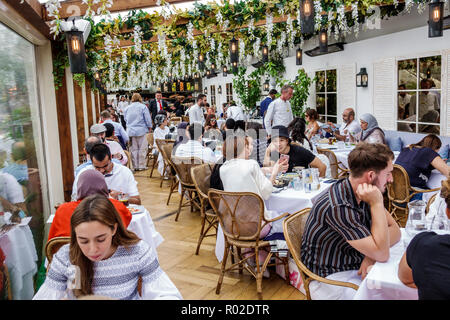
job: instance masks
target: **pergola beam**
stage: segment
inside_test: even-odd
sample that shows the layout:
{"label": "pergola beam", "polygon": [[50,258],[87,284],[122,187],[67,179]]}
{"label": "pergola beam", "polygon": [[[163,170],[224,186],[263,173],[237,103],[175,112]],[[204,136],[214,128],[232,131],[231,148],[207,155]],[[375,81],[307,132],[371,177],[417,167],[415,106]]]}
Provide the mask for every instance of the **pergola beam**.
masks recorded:
{"label": "pergola beam", "polygon": [[43,12],[45,11],[45,7],[43,10],[41,3],[36,0],[26,0],[22,3],[18,0],[5,0],[3,1],[13,9],[27,21],[42,34],[48,39],[52,39],[50,33],[50,29],[43,19]]}
{"label": "pergola beam", "polygon": [[[157,7],[156,0],[114,0],[112,7],[108,9],[111,13],[131,10],[136,9],[141,9],[148,8]],[[71,17],[84,16],[88,8],[87,4],[83,4],[81,0],[68,0],[60,2],[61,6],[60,11],[59,9],[61,19],[65,19]],[[174,4],[188,2],[192,0],[166,0],[167,3]],[[45,5],[42,5],[44,14],[44,21],[50,21],[54,19],[48,16],[45,9]],[[97,10],[102,4],[92,5],[92,9]]]}

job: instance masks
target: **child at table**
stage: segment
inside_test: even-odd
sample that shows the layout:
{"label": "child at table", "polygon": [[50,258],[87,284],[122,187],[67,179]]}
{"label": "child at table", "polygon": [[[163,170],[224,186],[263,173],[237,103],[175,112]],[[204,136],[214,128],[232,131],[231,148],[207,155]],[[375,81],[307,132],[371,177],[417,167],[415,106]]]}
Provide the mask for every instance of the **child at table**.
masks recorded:
{"label": "child at table", "polygon": [[[86,198],[81,202],[71,217],[71,240],[70,244],[62,246],[53,258],[45,281],[33,299],[38,300],[51,300],[84,296],[94,294],[124,300],[149,299],[182,299],[178,290],[165,273],[161,269],[155,252],[148,244],[140,239],[132,232],[126,230],[119,215],[110,201],[104,195],[94,195]],[[141,293],[138,293],[138,282],[141,278],[142,282]]]}

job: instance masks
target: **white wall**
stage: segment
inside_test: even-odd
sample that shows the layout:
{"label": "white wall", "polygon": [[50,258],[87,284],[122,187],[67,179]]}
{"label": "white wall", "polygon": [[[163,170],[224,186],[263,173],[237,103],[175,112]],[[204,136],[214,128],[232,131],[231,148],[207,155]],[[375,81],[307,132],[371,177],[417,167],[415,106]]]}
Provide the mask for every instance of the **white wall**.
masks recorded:
{"label": "white wall", "polygon": [[[356,111],[357,115],[369,112],[373,112],[373,99],[372,95],[373,87],[373,63],[379,60],[389,58],[397,58],[403,56],[417,56],[430,53],[442,53],[443,50],[450,49],[450,31],[444,29],[444,36],[440,38],[428,38],[428,27],[425,26],[367,39],[350,43],[344,46],[344,51],[315,57],[310,57],[304,54],[302,66],[295,66],[295,54],[285,59],[286,72],[283,79],[294,79],[300,67],[304,68],[307,73],[313,77],[316,70],[347,65],[352,63],[356,63],[356,73],[358,73],[361,67],[365,67],[369,75],[369,86],[366,88],[357,88],[356,93]],[[216,85],[217,103],[225,101],[225,83],[232,82],[233,75],[229,75],[224,79],[221,74],[215,78],[207,79],[203,78],[203,88],[208,85],[208,95],[210,91],[209,87],[212,83]],[[303,50],[308,50],[317,46],[317,40],[314,39],[305,43]],[[217,95],[217,85],[222,85],[222,95]],[[330,43],[334,43],[334,37],[330,37]],[[442,105],[444,109],[445,101],[442,101]],[[255,68],[250,67],[249,73]],[[443,87],[442,92],[447,88]],[[315,106],[311,103],[311,107]]]}

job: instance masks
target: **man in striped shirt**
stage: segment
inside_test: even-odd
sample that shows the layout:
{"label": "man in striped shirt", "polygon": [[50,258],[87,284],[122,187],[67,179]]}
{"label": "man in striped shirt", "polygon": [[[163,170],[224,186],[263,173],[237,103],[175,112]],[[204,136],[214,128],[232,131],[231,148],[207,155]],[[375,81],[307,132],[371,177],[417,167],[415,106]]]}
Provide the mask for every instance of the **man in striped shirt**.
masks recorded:
{"label": "man in striped shirt", "polygon": [[[390,247],[400,240],[401,233],[399,227],[384,207],[382,194],[386,188],[386,184],[392,181],[393,160],[394,156],[391,150],[384,144],[376,144],[360,143],[349,155],[350,177],[339,181],[332,186],[329,192],[320,197],[312,208],[306,223],[303,235],[301,250],[301,258],[303,262],[311,271],[320,276],[333,280],[352,282],[358,285],[367,274],[367,268],[377,261],[383,262],[388,260]],[[321,282],[313,281],[310,286],[311,295],[312,299],[351,299],[356,291],[350,288],[328,285]]]}

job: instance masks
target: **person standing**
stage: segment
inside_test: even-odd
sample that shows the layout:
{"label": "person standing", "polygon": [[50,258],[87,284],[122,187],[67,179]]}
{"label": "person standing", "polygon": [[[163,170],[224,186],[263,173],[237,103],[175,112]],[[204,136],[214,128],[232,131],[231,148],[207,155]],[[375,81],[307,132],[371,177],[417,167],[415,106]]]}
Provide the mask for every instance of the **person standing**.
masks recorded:
{"label": "person standing", "polygon": [[129,105],[127,101],[125,96],[122,96],[120,101],[118,104],[118,108],[120,120],[124,129],[126,129],[126,123],[124,117],[124,113],[128,106]]}
{"label": "person standing", "polygon": [[189,117],[190,125],[191,125],[195,122],[197,122],[203,125],[205,121],[204,114],[201,108],[205,105],[206,101],[206,95],[200,93],[197,97],[197,103],[189,109],[188,115]]}
{"label": "person standing", "polygon": [[272,101],[275,100],[275,95],[278,93],[276,89],[272,89],[269,91],[269,95],[261,102],[260,107],[260,115],[263,119],[263,124],[264,122],[264,118],[268,109],[269,106]]}
{"label": "person standing", "polygon": [[242,120],[243,122],[245,119],[244,113],[241,106],[237,106],[235,102],[231,102],[230,105],[230,106],[227,110],[227,119],[233,119],[236,121]]}
{"label": "person standing", "polygon": [[146,156],[148,148],[148,143],[146,134],[152,130],[152,121],[149,110],[142,102],[142,96],[138,93],[134,93],[132,97],[132,104],[126,109],[124,117],[128,126],[127,131],[131,141],[131,149],[132,163],[135,171],[145,170]]}
{"label": "person standing", "polygon": [[155,99],[150,102],[150,105],[149,110],[151,114],[152,123],[154,124],[155,122],[155,118],[159,111],[165,110],[168,108],[168,104],[167,101],[163,100],[161,91],[156,91],[155,98]]}
{"label": "person standing", "polygon": [[272,132],[272,127],[281,125],[287,127],[293,119],[293,115],[291,105],[289,101],[293,95],[293,87],[289,85],[284,85],[281,90],[281,96],[277,99],[271,102],[266,113],[264,121],[265,127],[269,136]]}

